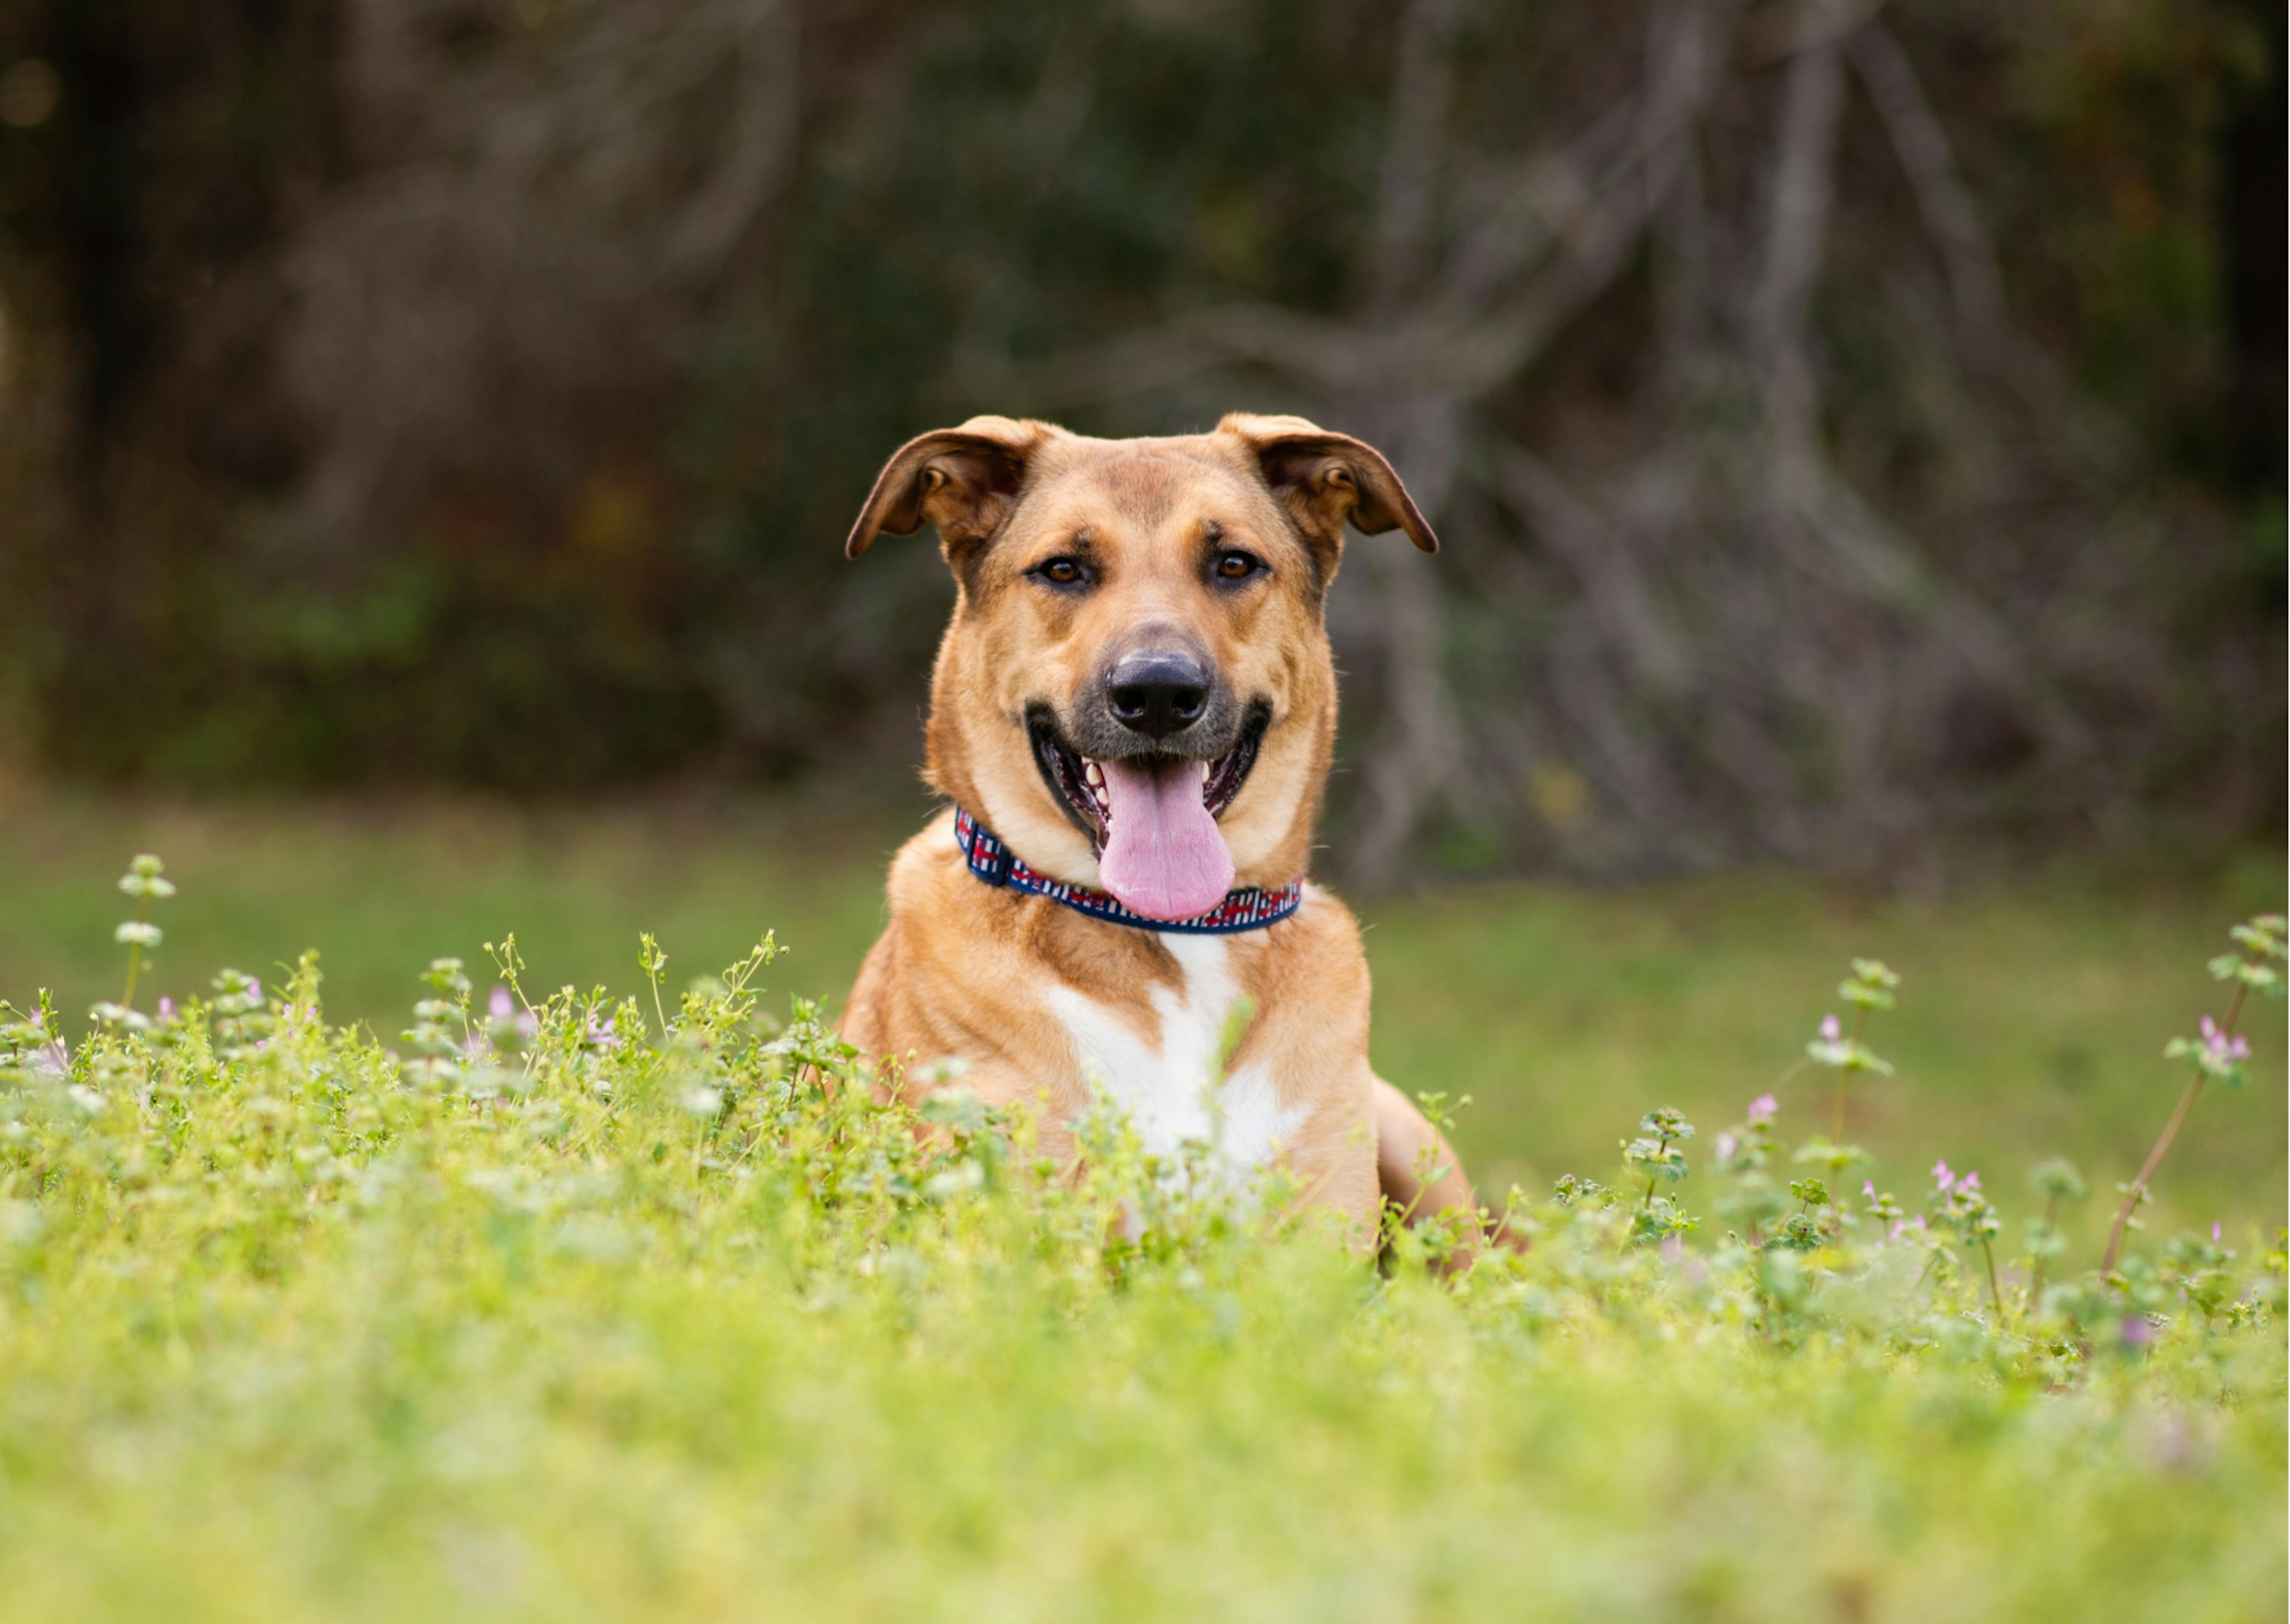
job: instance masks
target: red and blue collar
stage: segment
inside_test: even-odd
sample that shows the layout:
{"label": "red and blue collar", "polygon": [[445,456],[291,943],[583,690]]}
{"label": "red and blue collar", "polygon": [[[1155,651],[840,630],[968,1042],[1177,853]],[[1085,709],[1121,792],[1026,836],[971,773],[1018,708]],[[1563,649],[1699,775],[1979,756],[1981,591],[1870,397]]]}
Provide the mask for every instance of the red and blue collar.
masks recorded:
{"label": "red and blue collar", "polygon": [[1248,886],[1230,891],[1215,908],[1191,918],[1172,922],[1151,919],[1127,908],[1109,893],[1059,881],[1025,864],[965,809],[956,807],[954,832],[972,873],[989,884],[1040,895],[1093,917],[1146,930],[1187,933],[1233,933],[1268,926],[1295,913],[1302,899],[1304,881],[1301,878],[1273,890]]}

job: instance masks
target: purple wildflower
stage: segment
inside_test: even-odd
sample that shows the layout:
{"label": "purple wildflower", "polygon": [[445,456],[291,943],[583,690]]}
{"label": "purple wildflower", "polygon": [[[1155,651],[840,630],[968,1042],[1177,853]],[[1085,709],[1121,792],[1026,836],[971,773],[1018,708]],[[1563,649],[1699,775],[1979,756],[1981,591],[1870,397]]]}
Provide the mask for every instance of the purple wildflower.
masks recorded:
{"label": "purple wildflower", "polygon": [[1715,1141],[1714,1148],[1717,1157],[1720,1160],[1731,1159],[1739,1148],[1739,1140],[1731,1132],[1721,1132]]}
{"label": "purple wildflower", "polygon": [[2126,1319],[2122,1325],[2121,1340],[2130,1347],[2142,1347],[2154,1340],[2154,1328],[2142,1317],[2134,1316]]}
{"label": "purple wildflower", "polygon": [[497,984],[489,996],[488,1008],[491,1018],[496,1020],[507,1020],[513,1014],[515,1006],[509,989],[505,985]]}
{"label": "purple wildflower", "polygon": [[1864,1180],[1863,1190],[1865,1197],[1873,1203],[1877,1197],[1877,1193],[1874,1188],[1872,1180]]}
{"label": "purple wildflower", "polygon": [[158,998],[156,1004],[156,1013],[158,1019],[162,1023],[172,1020],[175,1016],[175,1006],[171,997],[163,996]]}
{"label": "purple wildflower", "polygon": [[45,1011],[38,1011],[32,1013],[26,1024],[33,1030],[49,1036],[49,1042],[34,1052],[35,1063],[44,1072],[52,1076],[61,1076],[68,1074],[69,1067],[68,1052],[60,1037],[49,1034],[45,1022]]}
{"label": "purple wildflower", "polygon": [[2202,1041],[2208,1054],[2214,1060],[2223,1062],[2238,1062],[2247,1058],[2250,1050],[2246,1039],[2239,1036],[2230,1037],[2219,1028],[2212,1017],[2206,1015],[2201,1018]]}
{"label": "purple wildflower", "polygon": [[1769,1092],[1753,1100],[1748,1108],[1748,1120],[1755,1124],[1771,1121],[1777,1113],[1777,1102],[1774,1095]]}
{"label": "purple wildflower", "polygon": [[1980,1177],[1976,1172],[1970,1172],[1964,1174],[1957,1182],[1957,1189],[1965,1192],[1976,1192],[1981,1188]]}
{"label": "purple wildflower", "polygon": [[2221,1244],[2222,1238],[2222,1225],[2219,1221],[2214,1220],[2212,1228],[2212,1237],[2214,1245]]}
{"label": "purple wildflower", "polygon": [[1838,1017],[1833,1012],[1823,1015],[1819,1029],[1822,1039],[1831,1044],[1839,1041],[1842,1036],[1842,1027]]}
{"label": "purple wildflower", "polygon": [[1955,1177],[1943,1159],[1935,1162],[1931,1172],[1939,1192],[1947,1193],[1956,1182]]}

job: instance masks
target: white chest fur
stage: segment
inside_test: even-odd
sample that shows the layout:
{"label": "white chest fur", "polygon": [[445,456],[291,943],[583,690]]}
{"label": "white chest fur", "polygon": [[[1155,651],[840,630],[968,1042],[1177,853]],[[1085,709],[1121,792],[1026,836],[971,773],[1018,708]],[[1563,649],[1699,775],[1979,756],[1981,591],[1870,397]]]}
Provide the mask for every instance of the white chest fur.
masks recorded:
{"label": "white chest fur", "polygon": [[1156,985],[1148,995],[1157,1022],[1157,1042],[1145,1036],[1133,1020],[1062,983],[1048,989],[1047,999],[1073,1042],[1081,1071],[1095,1090],[1126,1112],[1149,1151],[1173,1156],[1187,1140],[1206,1144],[1228,1172],[1246,1173],[1269,1163],[1282,1140],[1301,1124],[1302,1108],[1281,1107],[1269,1070],[1260,1059],[1220,1076],[1226,1029],[1242,997],[1230,969],[1231,946],[1222,936],[1167,932],[1160,938],[1179,964],[1182,980],[1176,988]]}

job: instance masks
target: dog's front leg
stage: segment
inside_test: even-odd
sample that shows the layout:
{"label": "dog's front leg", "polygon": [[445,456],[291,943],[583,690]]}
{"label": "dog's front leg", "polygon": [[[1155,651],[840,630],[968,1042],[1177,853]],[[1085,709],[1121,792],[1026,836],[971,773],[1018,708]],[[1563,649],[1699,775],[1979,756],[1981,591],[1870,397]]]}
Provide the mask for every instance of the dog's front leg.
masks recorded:
{"label": "dog's front leg", "polygon": [[[1409,1224],[1419,1224],[1453,1211],[1464,1214],[1465,1235],[1472,1239],[1487,1231],[1480,1204],[1454,1149],[1416,1105],[1387,1081],[1373,1078],[1372,1112],[1376,1132],[1378,1179],[1383,1200],[1399,1210]],[[1497,1226],[1491,1235],[1499,1244],[1517,1247],[1519,1244],[1508,1228]],[[1468,1265],[1472,1252],[1468,1248],[1451,1260],[1455,1268]]]}

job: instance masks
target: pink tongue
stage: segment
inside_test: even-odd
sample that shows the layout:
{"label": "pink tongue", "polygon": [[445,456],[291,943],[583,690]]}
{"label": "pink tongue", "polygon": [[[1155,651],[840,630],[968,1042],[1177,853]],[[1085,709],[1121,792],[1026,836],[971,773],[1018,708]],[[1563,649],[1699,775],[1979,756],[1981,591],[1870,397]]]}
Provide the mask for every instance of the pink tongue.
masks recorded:
{"label": "pink tongue", "polygon": [[1110,804],[1109,838],[1099,865],[1101,881],[1125,906],[1149,918],[1170,922],[1192,917],[1213,908],[1231,887],[1235,874],[1234,861],[1202,797],[1203,776],[1197,762],[1165,759],[1152,769],[1133,762],[1109,761],[1101,764]]}

